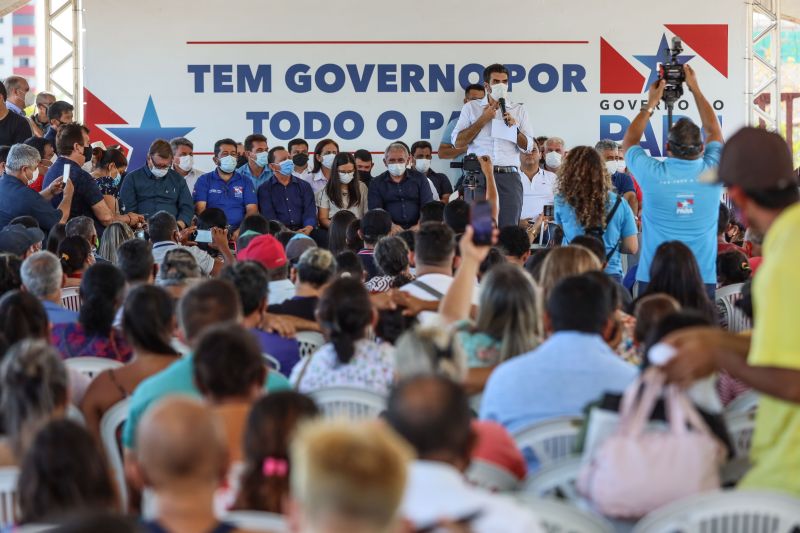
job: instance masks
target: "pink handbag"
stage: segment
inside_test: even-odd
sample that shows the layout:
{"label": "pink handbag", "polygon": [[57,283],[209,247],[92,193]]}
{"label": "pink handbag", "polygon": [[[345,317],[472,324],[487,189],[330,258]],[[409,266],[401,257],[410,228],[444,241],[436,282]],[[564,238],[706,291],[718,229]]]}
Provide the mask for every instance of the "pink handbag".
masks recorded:
{"label": "pink handbag", "polygon": [[[616,518],[637,519],[662,506],[680,498],[720,488],[719,469],[725,457],[725,448],[713,435],[685,394],[672,385],[665,386],[663,375],[656,368],[650,368],[625,392],[620,411],[620,421],[616,431],[601,444],[592,460],[580,470],[576,488],[604,515]],[[663,391],[666,396],[666,406],[669,429],[665,431],[644,431],[657,399]]]}

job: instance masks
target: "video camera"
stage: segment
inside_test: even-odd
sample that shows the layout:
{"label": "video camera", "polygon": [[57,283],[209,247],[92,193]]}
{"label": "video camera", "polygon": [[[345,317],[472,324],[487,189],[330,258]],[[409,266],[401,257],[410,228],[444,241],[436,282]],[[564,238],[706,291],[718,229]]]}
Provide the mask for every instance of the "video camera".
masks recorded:
{"label": "video camera", "polygon": [[450,168],[461,168],[463,171],[463,179],[464,197],[466,201],[470,202],[475,200],[477,196],[481,196],[475,192],[480,188],[484,189],[483,194],[485,197],[485,185],[481,188],[480,179],[482,172],[480,162],[477,155],[472,152],[464,156],[462,162],[450,162]]}
{"label": "video camera", "polygon": [[684,66],[678,61],[678,57],[683,50],[681,38],[675,36],[672,40],[672,47],[668,49],[670,57],[669,62],[660,64],[660,71],[659,80],[665,80],[665,86],[662,98],[667,107],[669,128],[671,128],[672,124],[672,114],[674,103],[680,99],[683,95],[683,84],[686,80]]}

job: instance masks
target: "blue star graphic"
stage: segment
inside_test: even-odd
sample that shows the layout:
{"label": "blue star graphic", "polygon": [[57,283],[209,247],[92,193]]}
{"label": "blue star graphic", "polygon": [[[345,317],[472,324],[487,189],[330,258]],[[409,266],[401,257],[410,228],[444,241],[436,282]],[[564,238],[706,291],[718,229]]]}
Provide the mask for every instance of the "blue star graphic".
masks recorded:
{"label": "blue star graphic", "polygon": [[120,126],[107,128],[108,132],[130,148],[129,158],[129,169],[134,170],[146,165],[146,158],[150,145],[155,139],[162,138],[168,140],[175,137],[184,136],[196,128],[192,127],[162,127],[160,122],[151,96],[149,96],[147,105],[140,126]]}
{"label": "blue star graphic", "polygon": [[[665,34],[663,34],[658,48],[656,54],[652,55],[635,55],[634,57],[650,69],[650,73],[645,86],[645,90],[657,80],[659,76],[659,63],[665,63],[669,61],[670,57],[669,47],[670,47]],[[681,64],[685,64],[695,56],[693,55],[679,55],[677,59]]]}

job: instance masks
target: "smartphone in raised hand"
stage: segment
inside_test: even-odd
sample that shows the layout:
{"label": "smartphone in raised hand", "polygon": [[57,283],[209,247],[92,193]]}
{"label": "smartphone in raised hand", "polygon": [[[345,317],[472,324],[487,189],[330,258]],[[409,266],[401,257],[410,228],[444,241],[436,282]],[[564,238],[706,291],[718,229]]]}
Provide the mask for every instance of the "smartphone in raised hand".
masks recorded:
{"label": "smartphone in raised hand", "polygon": [[473,229],[473,243],[477,245],[487,246],[492,244],[492,239],[494,227],[491,206],[488,201],[478,201],[473,204],[471,208],[471,225]]}

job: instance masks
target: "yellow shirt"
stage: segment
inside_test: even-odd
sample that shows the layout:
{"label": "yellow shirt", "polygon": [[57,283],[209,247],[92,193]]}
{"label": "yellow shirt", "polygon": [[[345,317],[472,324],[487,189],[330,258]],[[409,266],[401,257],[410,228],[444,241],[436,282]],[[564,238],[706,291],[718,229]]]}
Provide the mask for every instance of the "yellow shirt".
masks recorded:
{"label": "yellow shirt", "polygon": [[[800,203],[785,210],[772,225],[766,236],[763,248],[764,261],[758,271],[754,281],[753,292],[755,321],[748,361],[750,365],[800,370],[800,328],[797,321],[800,316],[800,280],[796,268],[800,261]],[[758,488],[785,491],[800,497],[800,404],[794,404],[764,395],[760,397],[751,452],[754,467],[740,484],[740,488]]]}

